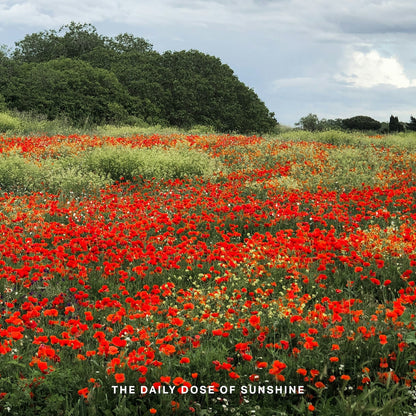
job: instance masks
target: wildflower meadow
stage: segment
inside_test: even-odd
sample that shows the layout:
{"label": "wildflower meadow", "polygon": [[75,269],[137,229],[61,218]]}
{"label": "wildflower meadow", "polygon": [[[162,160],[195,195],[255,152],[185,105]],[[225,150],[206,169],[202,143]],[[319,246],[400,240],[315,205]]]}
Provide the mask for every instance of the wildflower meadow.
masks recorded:
{"label": "wildflower meadow", "polygon": [[416,415],[416,223],[416,146],[380,136],[369,137],[358,134],[291,132],[275,137],[176,134],[132,135],[126,137],[89,135],[0,137],[0,413],[4,415],[277,415]]}

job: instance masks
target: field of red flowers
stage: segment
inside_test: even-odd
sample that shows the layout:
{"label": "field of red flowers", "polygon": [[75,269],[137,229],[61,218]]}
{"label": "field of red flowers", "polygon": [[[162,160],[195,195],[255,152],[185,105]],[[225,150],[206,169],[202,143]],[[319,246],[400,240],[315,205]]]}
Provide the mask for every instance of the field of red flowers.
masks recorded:
{"label": "field of red flowers", "polygon": [[180,174],[165,177],[118,179],[96,191],[74,195],[17,189],[0,193],[0,412],[6,415],[130,415],[166,414],[301,415],[412,414],[416,401],[416,275],[416,153],[375,144],[370,147],[333,145],[309,141],[282,141],[258,137],[165,135],[137,136],[127,138],[74,136],[0,138],[1,158],[13,152],[38,165],[72,154],[80,157],[102,146],[169,149],[180,144],[215,159],[221,168],[207,176]]}

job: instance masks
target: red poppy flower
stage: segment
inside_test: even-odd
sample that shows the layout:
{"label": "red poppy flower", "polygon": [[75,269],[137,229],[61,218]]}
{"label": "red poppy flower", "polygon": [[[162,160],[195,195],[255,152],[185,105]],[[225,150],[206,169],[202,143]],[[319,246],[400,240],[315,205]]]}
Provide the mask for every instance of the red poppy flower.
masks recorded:
{"label": "red poppy flower", "polygon": [[125,380],[125,375],[122,373],[116,373],[114,374],[115,380],[118,383],[123,383]]}

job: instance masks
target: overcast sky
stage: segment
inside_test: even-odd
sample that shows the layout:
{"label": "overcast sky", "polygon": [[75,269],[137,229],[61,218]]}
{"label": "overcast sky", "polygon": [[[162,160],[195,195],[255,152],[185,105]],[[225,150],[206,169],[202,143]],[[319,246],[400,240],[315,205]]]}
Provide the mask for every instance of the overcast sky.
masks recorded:
{"label": "overcast sky", "polygon": [[158,52],[196,49],[219,58],[233,69],[238,78],[255,91],[281,124],[292,126],[303,116],[313,112],[320,118],[344,118],[356,115],[368,115],[380,121],[388,121],[391,114],[398,116],[401,121],[409,121],[411,115],[416,116],[416,2],[412,0],[347,0],[337,2],[333,0],[92,0],[0,0],[0,44],[11,46],[27,34],[60,27],[73,21],[80,23],[92,23],[101,35],[112,36],[126,32],[147,39]]}

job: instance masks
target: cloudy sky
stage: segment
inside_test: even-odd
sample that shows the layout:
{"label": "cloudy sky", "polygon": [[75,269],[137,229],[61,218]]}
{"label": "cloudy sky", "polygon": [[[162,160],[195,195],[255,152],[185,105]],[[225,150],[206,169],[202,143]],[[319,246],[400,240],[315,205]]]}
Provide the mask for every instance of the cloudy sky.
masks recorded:
{"label": "cloudy sky", "polygon": [[12,47],[27,34],[60,27],[71,22],[93,24],[101,35],[113,36],[126,32],[147,39],[158,52],[197,49],[205,53],[216,56],[232,68],[239,79],[255,91],[282,124],[292,126],[302,117],[310,113],[316,114],[319,118],[344,118],[362,114],[373,117],[380,121],[388,121],[391,114],[398,116],[401,121],[409,121],[411,115],[416,116],[416,2],[412,0],[346,0],[342,2],[330,0],[89,0],[0,0],[0,43]]}

